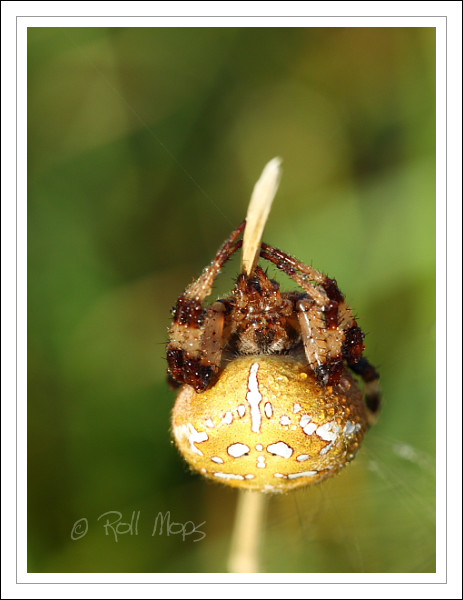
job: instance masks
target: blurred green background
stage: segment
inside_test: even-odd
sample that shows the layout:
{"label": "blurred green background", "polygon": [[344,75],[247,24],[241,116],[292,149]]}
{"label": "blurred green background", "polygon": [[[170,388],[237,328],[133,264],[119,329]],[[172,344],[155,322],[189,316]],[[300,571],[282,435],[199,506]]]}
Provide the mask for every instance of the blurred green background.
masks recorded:
{"label": "blurred green background", "polygon": [[[385,405],[379,424],[371,430],[355,462],[336,478],[313,488],[271,500],[262,557],[266,572],[433,572],[435,562],[435,29],[427,28],[29,28],[28,33],[28,493],[29,571],[37,572],[225,572],[237,492],[205,482],[190,473],[170,441],[169,417],[175,394],[165,385],[165,346],[171,306],[245,214],[250,192],[265,163],[274,156],[283,157],[283,177],[264,239],[335,277],[367,334],[367,356],[380,368]],[[173,535],[151,535],[157,513],[168,511],[175,522],[202,523],[206,538],[198,543]],[[138,535],[106,536],[100,514],[119,510],[125,523],[139,512]],[[234,259],[217,282],[216,297],[230,290],[238,265]],[[88,518],[88,533],[78,541],[70,538],[75,521]],[[293,285],[279,273],[282,285]]]}

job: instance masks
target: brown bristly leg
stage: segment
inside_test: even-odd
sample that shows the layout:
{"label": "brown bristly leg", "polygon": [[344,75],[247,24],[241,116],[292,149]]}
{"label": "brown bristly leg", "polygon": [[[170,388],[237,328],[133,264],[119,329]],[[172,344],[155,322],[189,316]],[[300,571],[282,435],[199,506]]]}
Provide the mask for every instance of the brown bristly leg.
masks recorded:
{"label": "brown bristly leg", "polygon": [[220,249],[211,265],[204,270],[201,276],[188,287],[182,296],[178,298],[174,313],[174,317],[170,332],[170,342],[167,348],[168,374],[170,381],[189,384],[198,392],[205,391],[215,382],[220,366],[221,353],[225,341],[221,338],[224,322],[224,305],[215,302],[210,308],[204,308],[203,301],[211,294],[214,281],[224,264],[242,245],[240,238],[245,226],[245,220],[231,235]]}
{"label": "brown bristly leg", "polygon": [[353,364],[349,364],[350,369],[361,377],[365,384],[365,401],[368,409],[370,426],[377,421],[381,407],[381,392],[379,384],[379,374],[375,368],[366,358],[362,357],[359,361]]}
{"label": "brown bristly leg", "polygon": [[211,294],[214,281],[224,264],[235,252],[241,248],[243,242],[239,239],[246,225],[246,221],[243,221],[232,233],[220,249],[211,265],[205,269],[201,276],[187,288],[183,296],[189,299],[201,302]]}
{"label": "brown bristly leg", "polygon": [[366,385],[366,402],[373,422],[380,405],[380,393],[378,383],[379,375],[371,364],[362,357],[364,334],[358,325],[335,280],[331,278],[280,250],[263,243],[260,252],[261,257],[271,262],[299,284],[313,300],[301,300],[298,304],[299,311],[298,318],[303,337],[305,350],[308,361],[322,383],[326,385],[338,382],[345,362],[355,372],[361,376]]}
{"label": "brown bristly leg", "polygon": [[[325,280],[325,276],[311,267],[304,265],[289,255],[264,243],[262,243],[260,256],[265,259],[271,262],[278,268],[284,272],[304,289],[309,292],[311,296],[319,306],[325,306],[329,301],[328,296],[322,288],[309,282],[313,281],[321,284]],[[304,274],[301,274],[302,268],[305,268]]]}

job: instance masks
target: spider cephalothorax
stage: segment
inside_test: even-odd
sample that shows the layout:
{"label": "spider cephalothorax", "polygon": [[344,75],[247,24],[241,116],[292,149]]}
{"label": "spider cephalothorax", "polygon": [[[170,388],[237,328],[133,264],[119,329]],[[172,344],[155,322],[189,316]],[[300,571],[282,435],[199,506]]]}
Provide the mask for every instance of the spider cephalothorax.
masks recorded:
{"label": "spider cephalothorax", "polygon": [[[353,458],[379,407],[378,373],[362,354],[364,350],[364,336],[335,281],[312,267],[261,241],[260,233],[256,234],[249,261],[245,260],[246,235],[241,239],[247,222],[243,222],[221,247],[212,263],[180,296],[174,309],[167,354],[169,380],[174,387],[182,386],[173,413],[173,434],[181,451],[192,467],[205,475],[235,486],[268,492],[284,491],[321,480],[335,473]],[[242,271],[230,296],[205,305],[215,279],[226,261],[243,246]],[[284,272],[300,286],[300,291],[283,292],[257,263],[259,257],[268,261]],[[365,382],[365,394],[360,390],[351,370]],[[251,227],[263,232],[263,223]]]}

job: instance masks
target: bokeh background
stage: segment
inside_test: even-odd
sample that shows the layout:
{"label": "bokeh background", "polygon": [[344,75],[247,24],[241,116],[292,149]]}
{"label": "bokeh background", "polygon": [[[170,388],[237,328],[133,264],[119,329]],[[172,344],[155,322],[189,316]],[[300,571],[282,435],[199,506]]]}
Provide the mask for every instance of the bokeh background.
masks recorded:
{"label": "bokeh background", "polygon": [[[189,472],[170,440],[169,417],[175,394],[165,385],[165,347],[171,307],[186,285],[209,263],[220,244],[243,218],[251,190],[265,163],[274,156],[283,156],[283,178],[264,239],[337,278],[367,335],[367,356],[380,368],[385,402],[380,422],[369,434],[355,462],[336,478],[313,488],[270,500],[262,555],[263,567],[268,572],[433,572],[435,566],[435,29],[427,28],[28,28],[28,493],[29,571],[39,572],[225,572],[237,492],[205,482]],[[156,516],[169,510],[173,521],[202,523],[206,538],[197,543],[179,536],[151,535]],[[138,513],[138,535],[106,536],[100,514],[119,510],[125,523]],[[238,267],[236,259],[223,270],[214,298],[228,292]],[[88,518],[88,533],[78,541],[71,538],[74,522]],[[280,273],[281,285],[293,285]]]}

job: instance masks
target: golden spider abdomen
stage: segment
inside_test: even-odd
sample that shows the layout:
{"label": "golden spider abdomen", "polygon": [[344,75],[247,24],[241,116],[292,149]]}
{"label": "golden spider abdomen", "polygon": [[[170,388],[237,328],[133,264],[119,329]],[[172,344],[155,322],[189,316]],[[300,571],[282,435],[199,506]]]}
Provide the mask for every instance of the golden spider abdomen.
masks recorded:
{"label": "golden spider abdomen", "polygon": [[183,386],[177,398],[172,415],[173,435],[180,451],[192,468],[209,478],[236,487],[265,492],[284,492],[314,483],[333,475],[353,459],[368,427],[367,412],[362,393],[355,380],[346,369],[336,387],[322,387],[304,362],[287,356],[266,355],[236,358],[226,366],[217,382],[211,389],[199,394],[189,385]]}

